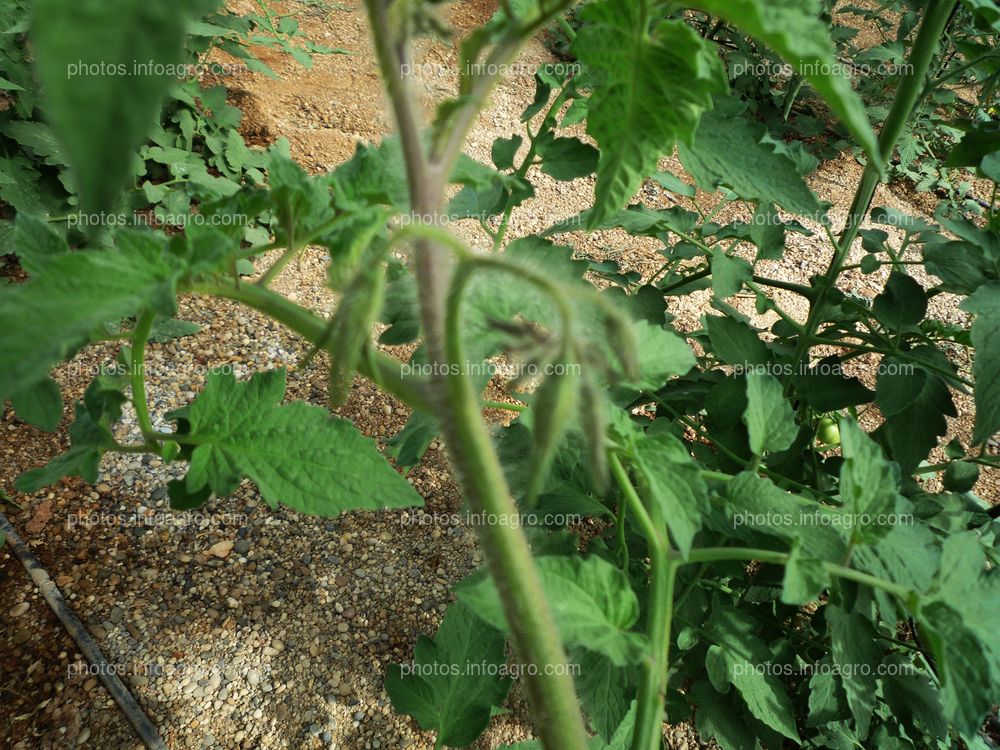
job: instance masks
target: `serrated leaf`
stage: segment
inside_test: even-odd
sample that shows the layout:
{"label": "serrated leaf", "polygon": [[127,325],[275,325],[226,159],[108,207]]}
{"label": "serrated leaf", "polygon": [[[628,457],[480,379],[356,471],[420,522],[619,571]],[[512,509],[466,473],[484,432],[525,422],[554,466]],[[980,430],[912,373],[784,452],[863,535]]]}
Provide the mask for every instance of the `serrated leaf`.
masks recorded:
{"label": "serrated leaf", "polygon": [[558,137],[543,142],[539,150],[539,154],[542,160],[541,171],[557,180],[568,181],[588,176],[594,173],[598,166],[599,152],[593,146],[583,143],[579,138]]}
{"label": "serrated leaf", "polygon": [[996,375],[1000,370],[1000,283],[994,282],[980,288],[963,302],[960,307],[976,316],[971,332],[972,342],[975,349],[975,360],[973,368],[975,383],[976,415],[973,442],[977,444],[983,443],[1000,430],[1000,379]]}
{"label": "serrated leaf", "polygon": [[748,262],[739,257],[727,255],[722,248],[717,246],[713,248],[712,259],[712,284],[714,293],[721,299],[725,299],[735,294],[741,290],[745,282],[751,281],[753,273],[753,268]]}
{"label": "serrated leaf", "polygon": [[186,408],[187,438],[196,444],[185,483],[191,493],[207,486],[221,496],[232,492],[244,474],[255,482],[265,500],[273,507],[280,503],[308,514],[334,516],[346,509],[422,506],[422,499],[379,453],[373,441],[360,433],[349,421],[330,416],[324,409],[301,402],[280,404],[285,391],[285,370],[273,370],[255,374],[249,381],[237,382],[231,373],[211,372],[203,392]]}
{"label": "serrated leaf", "polygon": [[784,540],[791,546],[800,543],[803,557],[834,562],[841,562],[847,550],[847,530],[852,520],[841,511],[785,492],[768,480],[745,470],[728,483],[732,517],[731,527],[739,539],[740,532],[747,529]]}
{"label": "serrated leaf", "polygon": [[158,343],[163,343],[168,341],[193,335],[199,332],[203,328],[200,324],[176,318],[168,318],[160,316],[154,322],[149,335],[149,340]]}
{"label": "serrated leaf", "polygon": [[885,442],[890,455],[900,465],[902,472],[911,473],[938,443],[938,438],[948,431],[946,416],[956,416],[957,412],[947,384],[939,376],[909,362],[887,355],[881,363],[876,384],[875,400],[887,421],[877,430],[877,436]]}
{"label": "serrated leaf", "polygon": [[896,331],[918,324],[925,316],[927,309],[927,296],[920,284],[908,275],[894,271],[890,275],[883,292],[875,298],[872,308],[873,313],[879,321]]}
{"label": "serrated leaf", "polygon": [[819,595],[829,584],[829,575],[821,561],[811,558],[803,554],[800,545],[795,544],[785,566],[782,588],[782,601],[786,603],[802,605],[815,601]]}
{"label": "serrated leaf", "polygon": [[30,275],[37,275],[51,258],[70,252],[66,241],[49,223],[40,217],[25,213],[18,213],[15,219],[13,239],[14,248],[19,258],[22,268]]}
{"label": "serrated leaf", "polygon": [[729,317],[715,316],[705,316],[705,322],[713,353],[725,363],[745,368],[766,365],[770,359],[768,348],[755,331],[747,324]]}
{"label": "serrated leaf", "polygon": [[764,127],[747,119],[743,113],[747,105],[731,97],[716,97],[715,108],[703,115],[697,129],[693,142],[680,144],[678,153],[684,167],[704,189],[714,190],[721,185],[729,187],[741,198],[762,203],[773,202],[794,213],[805,215],[816,215],[820,210],[819,202],[797,171],[793,161],[763,140],[766,134]]}
{"label": "serrated leaf", "polygon": [[875,705],[877,668],[881,661],[882,654],[875,640],[878,635],[869,621],[858,612],[848,612],[833,604],[828,604],[825,614],[830,625],[831,651],[834,663],[837,667],[850,708],[861,738],[868,736]]}
{"label": "serrated leaf", "polygon": [[839,426],[845,460],[840,473],[840,493],[845,508],[853,518],[853,538],[862,541],[873,541],[885,536],[893,525],[886,520],[894,512],[899,494],[893,472],[877,443],[864,433],[853,419],[846,417],[839,420]]}
{"label": "serrated leaf", "polygon": [[[596,556],[582,557],[541,556],[535,560],[544,591],[562,640],[567,646],[579,646],[601,653],[619,667],[638,663],[644,656],[648,645],[641,634],[629,631],[639,617],[639,603],[624,573],[612,564]],[[496,586],[490,577],[476,574],[456,586],[457,597],[484,620],[509,630]]]}
{"label": "serrated leaf", "polygon": [[621,209],[637,191],[643,179],[656,170],[657,158],[670,152],[677,140],[691,142],[700,114],[712,106],[711,94],[726,91],[725,72],[712,46],[682,21],[662,21],[650,35],[642,4],[605,0],[588,4],[582,14],[584,24],[572,46],[573,52],[602,79],[590,98],[587,130],[601,148],[594,205],[588,224],[592,229]]}
{"label": "serrated leaf", "polygon": [[421,635],[415,647],[413,663],[407,666],[406,674],[400,664],[387,667],[384,687],[396,711],[413,717],[422,729],[436,731],[441,746],[465,747],[473,743],[488,726],[494,707],[501,706],[513,681],[500,673],[506,663],[505,652],[506,638],[497,630],[476,616],[460,602],[449,607],[433,641]]}
{"label": "serrated leaf", "polygon": [[695,535],[701,527],[702,520],[709,510],[708,494],[706,485],[683,443],[669,433],[650,434],[644,433],[636,439],[636,462],[643,478],[643,488],[660,507],[663,517],[669,520],[669,531],[671,538],[683,557],[687,557]]}
{"label": "serrated leaf", "polygon": [[939,288],[945,291],[967,295],[971,294],[982,285],[996,279],[997,271],[991,267],[982,247],[974,243],[962,240],[928,243],[923,250],[924,262],[927,270],[942,280]]}
{"label": "serrated leaf", "polygon": [[691,687],[691,696],[697,707],[695,722],[700,737],[707,739],[713,738],[725,750],[755,750],[757,745],[752,726],[747,722],[732,696],[722,695],[715,691],[712,685],[702,679]]}
{"label": "serrated leaf", "polygon": [[96,482],[100,460],[104,452],[113,448],[116,444],[110,427],[121,418],[121,405],[127,399],[118,388],[118,384],[105,376],[99,376],[93,380],[86,390],[83,401],[76,402],[74,420],[69,429],[70,447],[68,451],[55,457],[44,466],[24,472],[15,482],[14,487],[21,492],[33,492],[66,476],[78,475],[91,483]]}
{"label": "serrated leaf", "polygon": [[432,416],[421,411],[414,411],[402,430],[387,441],[386,446],[386,454],[391,457],[404,472],[419,463],[431,443],[440,433],[440,428],[437,422]]}
{"label": "serrated leaf", "polygon": [[173,314],[174,284],[180,273],[179,265],[156,244],[126,248],[121,251],[82,251],[52,257],[44,266],[44,272],[31,278],[27,283],[0,290],[0,399],[40,381],[52,367],[75,352],[104,323],[134,314],[143,306],[152,306],[166,314]]}
{"label": "serrated leaf", "polygon": [[635,666],[619,667],[601,654],[581,648],[575,648],[570,656],[570,661],[580,667],[575,683],[582,706],[593,728],[606,740],[610,741],[627,716],[633,699],[637,692],[641,671]]}
{"label": "serrated leaf", "polygon": [[[101,214],[112,210],[131,168],[133,157],[152,128],[171,81],[163,68],[183,61],[183,42],[189,20],[213,7],[211,0],[182,0],[171,4],[152,3],[141,0],[82,0],[70,4],[59,0],[41,0],[35,3],[31,31],[35,62],[47,103],[45,114],[64,147],[78,186],[83,211]],[[136,64],[148,65],[148,69],[135,69]]]}
{"label": "serrated leaf", "polygon": [[829,27],[821,20],[820,3],[815,0],[701,0],[691,0],[688,5],[725,20],[766,44],[808,80],[812,86],[826,101],[873,160],[878,158],[877,140],[866,115],[863,100],[853,91],[849,78],[836,72],[841,69],[837,62],[835,47],[830,38]]}
{"label": "serrated leaf", "polygon": [[798,432],[794,413],[788,401],[784,396],[781,382],[771,375],[752,372],[747,374],[747,391],[748,405],[742,419],[747,426],[750,438],[750,447],[754,454],[760,456],[767,452],[780,452],[790,447]]}
{"label": "serrated leaf", "polygon": [[28,388],[14,393],[10,395],[11,404],[19,418],[47,432],[53,432],[61,422],[63,405],[59,385],[50,378],[44,378]]}
{"label": "serrated leaf", "polygon": [[749,615],[734,608],[721,608],[715,612],[709,622],[707,630],[710,638],[721,648],[729,679],[739,692],[753,715],[763,723],[792,740],[799,741],[792,704],[785,687],[769,668],[773,657],[765,642],[755,633],[759,626]]}

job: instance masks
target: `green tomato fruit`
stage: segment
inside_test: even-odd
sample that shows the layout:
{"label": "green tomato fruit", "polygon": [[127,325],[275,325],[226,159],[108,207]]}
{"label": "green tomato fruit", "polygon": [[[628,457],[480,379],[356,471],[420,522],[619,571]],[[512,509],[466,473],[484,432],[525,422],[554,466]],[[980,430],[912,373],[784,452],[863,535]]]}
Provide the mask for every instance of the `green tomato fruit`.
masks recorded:
{"label": "green tomato fruit", "polygon": [[825,417],[820,421],[818,433],[818,439],[822,444],[831,445],[840,445],[840,433],[837,421],[830,417]]}

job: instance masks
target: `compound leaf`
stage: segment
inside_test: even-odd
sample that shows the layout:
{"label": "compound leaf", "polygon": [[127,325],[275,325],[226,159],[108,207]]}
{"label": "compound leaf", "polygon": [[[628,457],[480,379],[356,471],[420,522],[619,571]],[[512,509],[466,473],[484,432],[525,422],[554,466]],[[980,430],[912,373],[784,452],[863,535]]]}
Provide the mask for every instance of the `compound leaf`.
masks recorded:
{"label": "compound leaf", "polygon": [[186,484],[191,493],[207,486],[221,496],[232,492],[244,474],[255,482],[265,500],[273,506],[281,503],[307,514],[333,516],[347,509],[422,506],[422,499],[379,453],[373,441],[361,434],[349,421],[330,416],[324,409],[301,402],[281,405],[285,389],[285,370],[273,370],[255,374],[249,381],[237,382],[232,374],[215,371],[209,375],[204,391],[179,415],[187,439],[195,444]]}
{"label": "compound leaf", "polygon": [[604,0],[586,5],[582,14],[585,23],[572,46],[576,55],[602,79],[589,100],[588,132],[600,146],[594,209],[589,216],[589,226],[594,228],[617,213],[636,192],[644,178],[656,170],[658,157],[670,153],[677,140],[691,142],[701,113],[712,107],[712,94],[727,90],[725,72],[715,50],[690,27],[679,21],[662,21],[650,35],[641,4]]}
{"label": "compound leaf", "polygon": [[438,731],[440,745],[451,747],[465,747],[473,743],[487,727],[494,707],[500,706],[509,690],[513,680],[500,674],[506,662],[505,653],[506,636],[476,616],[461,603],[454,603],[448,609],[433,641],[421,635],[414,649],[414,658],[406,673],[401,665],[389,665],[386,672],[385,689],[397,711],[413,717],[422,729]]}

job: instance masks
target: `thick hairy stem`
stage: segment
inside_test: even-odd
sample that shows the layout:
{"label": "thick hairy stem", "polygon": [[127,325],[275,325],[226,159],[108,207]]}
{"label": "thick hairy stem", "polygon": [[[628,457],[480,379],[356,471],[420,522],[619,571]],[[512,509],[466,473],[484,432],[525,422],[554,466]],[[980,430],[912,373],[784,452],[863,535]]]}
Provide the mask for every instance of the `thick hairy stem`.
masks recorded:
{"label": "thick hairy stem", "polygon": [[908,60],[909,72],[902,80],[879,137],[879,161],[869,161],[865,168],[849,212],[846,226],[835,247],[834,255],[824,276],[820,282],[796,352],[795,363],[800,366],[807,356],[812,338],[819,328],[826,312],[828,294],[837,282],[853,243],[868,212],[883,171],[904,131],[921,94],[930,67],[938,48],[940,38],[959,0],[930,0]]}
{"label": "thick hairy stem", "polygon": [[446,320],[446,388],[453,416],[444,426],[449,451],[470,505],[488,519],[499,519],[478,526],[477,531],[502,602],[516,654],[522,663],[538,667],[525,677],[528,698],[533,710],[537,732],[547,750],[584,750],[587,738],[572,678],[562,666],[566,664],[566,656],[546,600],[527,540],[516,522],[519,514],[485,425],[481,418],[479,396],[466,372],[462,332],[462,306],[463,292],[477,265],[467,264],[459,268],[447,301]]}
{"label": "thick hairy stem", "polygon": [[[413,261],[418,284],[425,345],[432,364],[459,365],[435,368],[435,405],[455,472],[470,507],[484,518],[516,519],[518,512],[482,417],[479,397],[462,363],[460,304],[448,300],[455,265],[450,253],[436,241],[425,237],[415,242]],[[546,750],[586,750],[587,737],[573,682],[564,666],[567,660],[524,534],[518,526],[502,523],[484,523],[476,529],[510,626],[514,650],[521,662],[538,668],[524,680],[537,731]],[[379,61],[399,130],[406,160],[412,209],[416,214],[433,219],[441,215],[446,180],[477,110],[467,105],[456,117],[441,149],[430,162],[423,150],[415,110],[401,72],[403,41],[394,37],[382,0],[366,0]],[[503,63],[512,58],[526,38],[501,44],[494,53]],[[476,87],[472,99],[477,109],[490,90],[493,79]]]}

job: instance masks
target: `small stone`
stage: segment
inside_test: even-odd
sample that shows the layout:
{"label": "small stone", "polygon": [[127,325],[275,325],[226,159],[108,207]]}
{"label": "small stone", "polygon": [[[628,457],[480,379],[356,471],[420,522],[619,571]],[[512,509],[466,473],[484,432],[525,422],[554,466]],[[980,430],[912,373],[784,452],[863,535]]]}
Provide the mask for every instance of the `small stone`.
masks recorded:
{"label": "small stone", "polygon": [[208,554],[212,555],[218,558],[223,559],[227,558],[233,549],[234,547],[234,542],[229,540],[224,540],[212,545],[208,550]]}
{"label": "small stone", "polygon": [[18,617],[26,613],[30,608],[30,604],[27,602],[21,602],[13,607],[9,612],[10,617]]}
{"label": "small stone", "polygon": [[241,555],[245,555],[249,552],[251,544],[249,539],[241,538],[234,543],[233,548],[236,553]]}
{"label": "small stone", "polygon": [[86,742],[90,737],[91,731],[88,727],[84,727],[80,732],[77,738],[77,743],[82,744]]}
{"label": "small stone", "polygon": [[111,610],[108,616],[109,621],[114,624],[118,624],[122,620],[124,616],[124,610],[119,606],[114,606]]}

